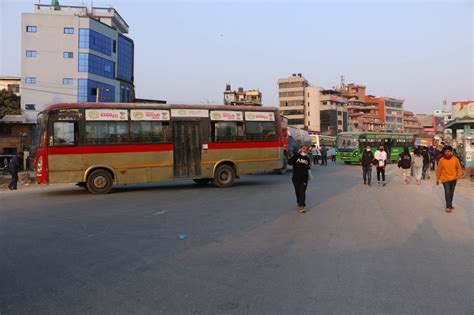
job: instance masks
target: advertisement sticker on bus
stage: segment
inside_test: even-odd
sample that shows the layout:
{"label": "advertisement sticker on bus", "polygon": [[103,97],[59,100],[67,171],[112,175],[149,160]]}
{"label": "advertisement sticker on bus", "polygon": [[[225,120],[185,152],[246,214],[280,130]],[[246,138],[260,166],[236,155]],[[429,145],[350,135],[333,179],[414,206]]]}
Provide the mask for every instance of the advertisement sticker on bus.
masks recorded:
{"label": "advertisement sticker on bus", "polygon": [[241,121],[243,120],[243,116],[242,112],[236,111],[211,111],[211,120],[218,121],[216,120],[223,121]]}
{"label": "advertisement sticker on bus", "polygon": [[86,110],[86,120],[90,121],[94,120],[99,121],[124,121],[128,120],[128,114],[127,110],[102,109],[92,109],[90,110]]}
{"label": "advertisement sticker on bus", "polygon": [[145,109],[141,110],[131,110],[131,120],[134,121],[168,121],[170,120],[170,116],[169,111],[165,110],[148,110]]}
{"label": "advertisement sticker on bus", "polygon": [[209,117],[209,112],[208,110],[198,109],[171,109],[171,116],[174,117],[201,117],[205,118]]}
{"label": "advertisement sticker on bus", "polygon": [[245,112],[245,120],[248,121],[275,121],[275,117],[273,112]]}

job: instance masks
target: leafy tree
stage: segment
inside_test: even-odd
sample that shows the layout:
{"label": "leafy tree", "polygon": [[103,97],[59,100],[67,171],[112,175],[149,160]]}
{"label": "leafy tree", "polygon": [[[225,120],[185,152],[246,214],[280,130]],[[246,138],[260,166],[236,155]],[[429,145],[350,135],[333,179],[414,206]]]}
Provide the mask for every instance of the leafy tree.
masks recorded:
{"label": "leafy tree", "polygon": [[0,90],[0,119],[1,119],[6,115],[17,115],[21,114],[20,97],[15,94],[16,93],[11,92],[6,89],[2,89],[4,90]]}

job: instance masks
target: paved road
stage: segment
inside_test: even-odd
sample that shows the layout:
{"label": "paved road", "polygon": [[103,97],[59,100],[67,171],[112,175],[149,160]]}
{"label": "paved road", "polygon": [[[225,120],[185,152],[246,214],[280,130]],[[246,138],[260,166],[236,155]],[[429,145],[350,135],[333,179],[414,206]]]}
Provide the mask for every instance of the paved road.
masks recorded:
{"label": "paved road", "polygon": [[[0,193],[0,314],[41,313],[93,314],[162,313],[301,314],[305,313],[338,314],[474,314],[474,221],[472,187],[466,182],[460,186],[455,201],[456,210],[450,214],[443,212],[441,188],[424,181],[422,186],[402,186],[400,177],[391,170],[388,187],[367,187],[360,183],[360,167],[331,164],[328,168],[316,168],[308,193],[309,213],[296,213],[290,175],[263,175],[245,176],[232,188],[198,187],[188,181],[141,187],[121,188],[111,194],[97,196],[70,185]],[[186,239],[179,239],[179,234],[186,234]]]}

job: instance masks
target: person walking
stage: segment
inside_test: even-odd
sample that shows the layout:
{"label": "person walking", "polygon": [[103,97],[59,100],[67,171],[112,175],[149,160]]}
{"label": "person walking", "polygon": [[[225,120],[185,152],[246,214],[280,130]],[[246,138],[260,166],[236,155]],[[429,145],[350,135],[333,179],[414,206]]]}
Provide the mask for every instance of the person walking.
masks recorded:
{"label": "person walking", "polygon": [[382,185],[386,187],[385,178],[385,167],[387,158],[387,154],[384,150],[384,146],[380,145],[378,149],[379,150],[375,152],[374,157],[377,163],[376,169],[377,171],[377,182],[379,186],[381,183],[381,178],[382,180]]}
{"label": "person walking", "polygon": [[8,186],[10,190],[17,190],[18,176],[19,171],[22,170],[23,166],[23,159],[24,153],[22,152],[18,152],[17,155],[12,158],[8,166],[8,171],[11,175],[11,180],[9,186]]}
{"label": "person walking", "polygon": [[429,156],[430,154],[431,170],[435,171],[436,159],[436,151],[434,147],[432,146],[430,146],[428,150]]}
{"label": "person walking", "polygon": [[336,161],[336,151],[335,147],[331,147],[331,151],[332,161],[334,164]]}
{"label": "person walking", "polygon": [[362,154],[361,158],[361,162],[363,171],[363,178],[364,184],[366,184],[369,186],[371,186],[372,165],[374,161],[374,155],[371,150],[371,146],[366,146],[366,148]]}
{"label": "person walking", "polygon": [[321,166],[327,166],[328,149],[324,146],[326,145],[322,145],[320,150],[321,156]]}
{"label": "person walking", "polygon": [[316,146],[317,145],[312,145],[311,148],[311,156],[313,160],[313,164],[316,165],[318,164],[318,150]]}
{"label": "person walking", "polygon": [[425,166],[424,162],[424,158],[420,149],[419,148],[415,149],[415,150],[412,162],[414,171],[414,175],[416,182],[417,185],[420,185],[422,176],[423,169]]}
{"label": "person walking", "polygon": [[430,155],[426,146],[423,146],[423,147],[420,152],[420,153],[423,158],[422,177],[423,180],[428,179],[430,179],[430,164],[431,160],[430,159]]}
{"label": "person walking", "polygon": [[399,155],[398,162],[398,168],[402,168],[402,175],[404,183],[405,184],[409,184],[410,178],[410,172],[412,165],[412,158],[410,154],[409,149],[408,147],[404,147],[404,151]]}
{"label": "person walking", "polygon": [[454,193],[457,181],[462,175],[462,170],[461,165],[458,159],[453,156],[453,148],[450,146],[446,146],[444,149],[443,158],[442,156],[438,163],[437,175],[437,179],[436,184],[439,185],[440,180],[443,185],[444,190],[445,194],[446,208],[446,212],[450,213],[454,210],[453,203]]}
{"label": "person walking", "polygon": [[291,158],[288,162],[288,164],[293,166],[293,175],[292,180],[294,187],[297,200],[297,204],[299,212],[302,213],[306,212],[305,208],[306,194],[307,185],[309,177],[309,173],[311,166],[311,162],[308,156],[308,147],[303,145],[300,152],[295,154]]}
{"label": "person walking", "polygon": [[331,147],[327,147],[329,148],[326,148],[327,152],[327,160],[331,160],[332,162],[332,152]]}

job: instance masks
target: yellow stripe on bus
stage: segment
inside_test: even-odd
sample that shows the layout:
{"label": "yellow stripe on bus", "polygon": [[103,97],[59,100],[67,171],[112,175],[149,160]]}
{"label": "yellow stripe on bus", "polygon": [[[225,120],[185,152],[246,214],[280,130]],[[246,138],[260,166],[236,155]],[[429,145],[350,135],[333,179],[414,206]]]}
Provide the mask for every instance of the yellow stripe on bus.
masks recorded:
{"label": "yellow stripe on bus", "polygon": [[171,167],[174,165],[171,163],[162,163],[158,164],[142,164],[124,165],[116,165],[112,166],[113,168],[122,169],[134,168],[153,167]]}
{"label": "yellow stripe on bus", "polygon": [[[250,163],[254,162],[271,161],[277,161],[281,159],[279,158],[263,158],[259,159],[253,159],[241,160],[237,160],[234,162],[239,163]],[[202,164],[214,164],[220,161],[203,161]]]}

